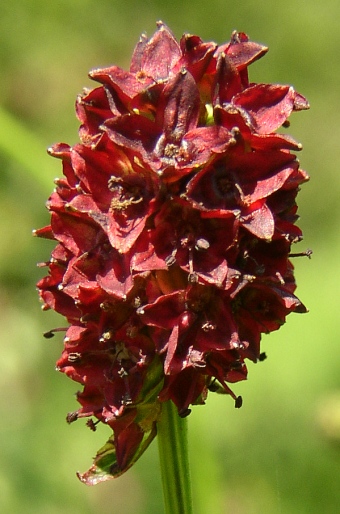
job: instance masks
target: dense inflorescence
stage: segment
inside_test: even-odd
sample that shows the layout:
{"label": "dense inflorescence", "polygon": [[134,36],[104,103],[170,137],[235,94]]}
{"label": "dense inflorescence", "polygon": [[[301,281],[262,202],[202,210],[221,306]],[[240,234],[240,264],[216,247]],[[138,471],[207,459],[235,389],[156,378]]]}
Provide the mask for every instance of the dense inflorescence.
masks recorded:
{"label": "dense inflorescence", "polygon": [[99,421],[111,427],[114,434],[97,458],[97,467],[80,477],[91,484],[99,480],[98,463],[107,452],[115,454],[114,464],[99,466],[108,475],[118,475],[132,464],[154,436],[162,401],[173,400],[181,416],[189,414],[191,404],[204,403],[209,390],[223,390],[234,398],[237,406],[242,402],[227,385],[247,378],[246,360],[261,361],[260,335],[278,329],[290,312],[305,312],[305,308],[294,294],[296,285],[290,260],[291,245],[301,240],[301,231],[295,224],[297,217],[296,197],[299,187],[309,176],[300,168],[294,152],[302,146],[290,137],[277,132],[292,112],[308,108],[308,102],[290,86],[248,82],[248,66],[267,52],[266,47],[250,41],[244,33],[233,33],[229,42],[220,46],[186,33],[178,43],[165,24],[159,23],[157,32],[149,40],[143,34],[134,51],[129,72],[115,66],[91,71],[90,77],[102,85],[92,90],[86,90],[77,99],[76,110],[80,123],[80,143],[73,146],[61,143],[52,147],[48,153],[62,160],[64,178],[58,180],[47,205],[51,215],[51,225],[35,232],[38,236],[55,240],[57,244],[48,263],[49,275],[37,283],[44,308],[55,310],[66,318],[69,324],[57,368],[84,387],[77,395],[81,408],[68,415],[68,422],[87,416],[92,430]]}

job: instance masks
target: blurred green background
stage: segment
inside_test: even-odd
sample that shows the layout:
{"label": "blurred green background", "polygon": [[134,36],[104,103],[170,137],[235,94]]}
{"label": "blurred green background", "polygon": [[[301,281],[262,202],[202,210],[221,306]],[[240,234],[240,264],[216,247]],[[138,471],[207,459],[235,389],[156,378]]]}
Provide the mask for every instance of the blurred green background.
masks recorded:
{"label": "blurred green background", "polygon": [[64,323],[53,313],[41,313],[34,284],[43,274],[34,264],[48,259],[52,244],[31,237],[31,230],[49,223],[44,204],[53,187],[53,179],[61,174],[60,162],[47,157],[45,149],[54,142],[76,143],[78,123],[74,114],[74,99],[84,86],[93,87],[86,74],[91,68],[115,64],[125,67],[141,32],[154,33],[156,20],[163,19],[179,38],[183,32],[198,33],[204,40],[226,41],[234,29],[246,32],[253,39],[270,47],[266,57],[249,68],[252,81],[290,83],[310,100],[312,110],[292,115],[289,133],[305,145],[300,156],[301,166],[309,171],[312,181],[303,187],[299,199],[300,224],[306,237],[296,250],[313,249],[313,259],[295,259],[299,298],[311,309],[309,315],[291,315],[281,331],[264,338],[262,347],[269,357],[264,363],[249,364],[249,381],[234,385],[235,392],[243,396],[244,406],[235,411],[232,399],[211,394],[205,407],[195,407],[189,418],[190,444],[195,514],[335,514],[340,512],[340,428],[339,261],[340,246],[339,221],[340,164],[339,121],[340,99],[340,33],[338,27],[340,4],[336,0],[268,2],[216,0],[144,0],[71,0],[15,0],[2,4],[0,22],[0,209],[1,390],[0,511],[6,514],[95,514],[159,514],[163,513],[156,442],[130,472],[115,481],[89,488],[78,482],[74,472],[86,470],[109,434],[103,427],[92,433],[81,421],[68,427],[65,421],[66,413],[77,408],[74,396],[78,386],[53,369],[62,348],[62,337],[44,341],[41,332]]}

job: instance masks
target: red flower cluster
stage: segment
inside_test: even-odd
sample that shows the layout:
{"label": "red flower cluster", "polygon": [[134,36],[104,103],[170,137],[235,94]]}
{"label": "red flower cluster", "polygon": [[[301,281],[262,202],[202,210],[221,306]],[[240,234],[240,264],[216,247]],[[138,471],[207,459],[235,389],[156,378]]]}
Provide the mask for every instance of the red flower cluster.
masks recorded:
{"label": "red flower cluster", "polygon": [[[80,121],[80,145],[56,144],[48,152],[62,160],[64,178],[56,181],[56,188],[48,202],[52,224],[35,232],[38,236],[55,240],[57,244],[48,263],[49,275],[37,283],[45,308],[54,310],[66,317],[69,324],[58,368],[84,387],[77,395],[81,408],[67,417],[70,422],[80,417],[92,417],[113,428],[114,436],[97,457],[96,466],[80,478],[91,483],[122,472],[132,464],[153,438],[162,402],[172,399],[182,417],[188,413],[190,404],[204,403],[209,390],[223,389],[241,404],[227,384],[247,378],[245,359],[260,360],[260,335],[278,329],[290,312],[305,312],[305,308],[294,294],[295,284],[292,265],[289,259],[291,244],[301,240],[301,230],[295,226],[297,208],[295,198],[300,184],[309,179],[292,152],[300,150],[302,146],[288,136],[275,131],[286,123],[291,112],[308,108],[307,100],[288,85],[255,84],[248,81],[248,66],[266,53],[267,47],[249,41],[245,34],[234,32],[227,44],[204,43],[198,36],[184,35],[178,43],[167,27],[161,23],[151,39],[142,36],[133,53],[130,72],[115,66],[92,71],[90,75],[100,86],[79,96],[75,107]],[[93,429],[95,424],[92,419],[88,423]]]}

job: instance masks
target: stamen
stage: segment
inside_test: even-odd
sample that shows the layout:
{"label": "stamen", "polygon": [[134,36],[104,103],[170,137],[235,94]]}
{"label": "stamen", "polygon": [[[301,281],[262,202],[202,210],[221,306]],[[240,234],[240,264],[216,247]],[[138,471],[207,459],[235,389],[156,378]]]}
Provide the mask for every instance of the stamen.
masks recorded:
{"label": "stamen", "polygon": [[205,239],[203,238],[199,238],[196,242],[195,248],[200,251],[201,250],[208,250],[210,246],[209,242]]}
{"label": "stamen", "polygon": [[68,355],[68,362],[73,363],[75,363],[80,362],[81,358],[81,353],[77,352],[73,352]]}
{"label": "stamen", "polygon": [[189,248],[189,270],[188,281],[193,284],[198,282],[198,278],[197,273],[194,272],[193,255],[193,249],[191,248]]}
{"label": "stamen", "polygon": [[309,258],[310,259],[312,255],[313,251],[311,249],[307,249],[305,252],[295,253],[291,253],[290,252],[289,257],[303,257],[305,256]]}
{"label": "stamen", "polygon": [[179,412],[179,416],[182,418],[184,418],[191,414],[191,409],[187,408]]}
{"label": "stamen", "polygon": [[[221,386],[217,383],[217,379],[215,377],[210,384],[208,386],[208,390],[212,392],[218,392],[221,388]],[[223,391],[224,393],[224,390]]]}
{"label": "stamen", "polygon": [[203,331],[208,332],[216,329],[216,324],[215,324],[211,322],[207,321],[208,322],[205,322],[202,326]]}
{"label": "stamen", "polygon": [[284,286],[285,282],[281,274],[277,271],[275,274],[279,281],[282,286],[283,284]]}
{"label": "stamen", "polygon": [[104,312],[108,312],[112,310],[112,304],[110,302],[106,301],[105,301],[101,303],[100,302],[100,307]]}
{"label": "stamen", "polygon": [[43,337],[49,339],[53,337],[54,337],[55,333],[58,332],[66,332],[68,329],[68,327],[61,327],[52,329],[51,330],[44,333],[43,332]]}
{"label": "stamen", "polygon": [[110,205],[113,210],[121,211],[124,210],[131,205],[136,204],[142,202],[144,198],[141,194],[139,187],[133,187],[129,188],[128,186],[124,186],[122,177],[111,176],[108,182],[108,188],[110,191],[119,195],[119,198],[113,197]]}
{"label": "stamen", "polygon": [[125,368],[122,365],[121,369],[117,372],[120,378],[122,378],[124,382],[125,388],[125,393],[123,394],[121,403],[125,406],[133,404],[132,403],[132,399],[130,390],[130,386],[128,377],[129,375]]}
{"label": "stamen", "polygon": [[175,258],[176,250],[175,252],[169,255],[165,258],[165,262],[167,266],[168,268],[176,263],[176,256]]}
{"label": "stamen", "polygon": [[99,341],[101,343],[107,342],[112,339],[113,335],[113,331],[112,330],[108,330],[104,332],[100,338]]}
{"label": "stamen", "polygon": [[75,412],[69,412],[66,417],[66,419],[67,423],[71,424],[72,423],[78,419],[78,411],[73,411]]}
{"label": "stamen", "polygon": [[238,396],[235,400],[235,408],[237,408],[237,409],[242,407],[243,401],[242,396]]}
{"label": "stamen", "polygon": [[188,282],[192,284],[194,284],[198,282],[198,277],[197,273],[193,272],[191,273],[189,273],[188,278]]}
{"label": "stamen", "polygon": [[122,400],[122,405],[127,406],[133,404],[132,399],[129,392],[127,392],[123,395]]}
{"label": "stamen", "polygon": [[116,191],[118,182],[119,183],[122,183],[123,181],[122,177],[111,176],[108,181],[108,189],[112,192]]}
{"label": "stamen", "polygon": [[118,369],[118,372],[117,372],[120,377],[120,378],[124,378],[124,377],[128,376],[128,372],[122,367],[119,371]]}
{"label": "stamen", "polygon": [[40,262],[35,265],[40,268],[47,267],[50,265],[50,261],[46,261],[44,262]]}
{"label": "stamen", "polygon": [[86,426],[90,428],[91,431],[95,432],[96,430],[96,426],[100,421],[101,420],[97,420],[95,423],[92,419],[88,419],[86,423]]}

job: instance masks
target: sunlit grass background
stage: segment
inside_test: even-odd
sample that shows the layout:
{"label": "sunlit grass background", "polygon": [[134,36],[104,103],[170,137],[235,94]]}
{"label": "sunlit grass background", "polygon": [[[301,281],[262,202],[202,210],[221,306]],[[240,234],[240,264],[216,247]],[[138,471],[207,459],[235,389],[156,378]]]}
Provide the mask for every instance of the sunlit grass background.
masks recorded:
{"label": "sunlit grass background", "polygon": [[247,32],[252,39],[271,47],[266,57],[249,68],[252,81],[290,83],[310,100],[312,110],[293,115],[289,132],[305,146],[300,156],[302,167],[308,170],[313,180],[302,188],[299,199],[301,222],[305,237],[298,250],[313,248],[312,260],[295,260],[299,295],[311,312],[306,315],[291,315],[282,330],[262,339],[268,359],[257,365],[249,364],[249,381],[235,385],[234,391],[243,396],[244,406],[236,411],[230,398],[211,395],[205,407],[196,407],[188,418],[195,514],[337,514],[340,510],[340,399],[339,284],[340,102],[340,33],[338,27],[340,5],[336,0],[267,2],[216,0],[177,1],[94,0],[15,0],[2,4],[0,20],[0,211],[0,303],[1,307],[0,438],[0,511],[6,514],[132,514],[161,514],[163,510],[157,451],[155,442],[132,470],[116,481],[89,488],[78,482],[74,472],[87,470],[96,451],[110,434],[103,427],[93,434],[82,421],[69,426],[65,422],[66,413],[77,408],[74,396],[78,386],[53,370],[62,346],[62,337],[44,341],[41,332],[64,323],[55,315],[41,312],[34,286],[43,273],[34,264],[48,259],[52,245],[31,237],[31,230],[49,223],[44,204],[53,187],[53,178],[61,175],[60,162],[47,157],[44,150],[55,141],[76,142],[78,123],[74,114],[74,99],[84,86],[92,87],[86,73],[92,68],[112,64],[128,67],[130,54],[141,32],[154,33],[156,20],[163,19],[179,38],[183,32],[197,33],[206,40],[226,41],[233,29]]}

